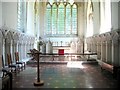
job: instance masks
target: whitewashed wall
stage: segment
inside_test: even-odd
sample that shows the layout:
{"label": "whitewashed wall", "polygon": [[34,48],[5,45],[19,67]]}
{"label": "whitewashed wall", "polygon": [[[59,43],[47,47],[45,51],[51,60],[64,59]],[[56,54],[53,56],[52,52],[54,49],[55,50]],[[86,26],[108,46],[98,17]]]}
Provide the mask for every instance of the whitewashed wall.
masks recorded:
{"label": "whitewashed wall", "polygon": [[93,15],[93,22],[94,34],[99,34],[100,22],[100,15],[99,2],[93,2],[93,10],[94,8]]}
{"label": "whitewashed wall", "polygon": [[0,29],[0,55],[2,55],[2,43],[3,35]]}
{"label": "whitewashed wall", "polygon": [[0,2],[0,27],[2,27],[2,2]]}
{"label": "whitewashed wall", "polygon": [[3,25],[7,25],[6,26],[15,30],[17,29],[17,2],[2,2],[2,16],[3,22],[2,20]]}
{"label": "whitewashed wall", "polygon": [[120,1],[118,4],[118,26],[120,30]]}
{"label": "whitewashed wall", "polygon": [[27,13],[27,28],[26,33],[33,36],[34,34],[35,27],[34,26],[34,20],[35,22],[34,13],[34,3],[32,2],[28,2],[28,6],[27,11],[28,15]]}
{"label": "whitewashed wall", "polygon": [[111,12],[112,12],[111,16],[112,22],[111,20],[112,24],[112,30],[114,30],[118,29],[118,23],[119,25],[118,21],[120,21],[119,18],[120,16],[118,16],[118,12],[120,12],[119,9],[118,5],[119,7],[119,3],[117,2],[112,2],[111,8]]}

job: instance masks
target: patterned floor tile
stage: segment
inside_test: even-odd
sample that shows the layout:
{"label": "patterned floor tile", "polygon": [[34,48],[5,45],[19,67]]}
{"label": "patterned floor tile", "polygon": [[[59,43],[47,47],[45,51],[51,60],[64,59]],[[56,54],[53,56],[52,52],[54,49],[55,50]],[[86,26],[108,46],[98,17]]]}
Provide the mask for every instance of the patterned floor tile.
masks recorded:
{"label": "patterned floor tile", "polygon": [[32,65],[27,65],[25,70],[21,72],[17,75],[13,77],[13,87],[16,88],[16,87],[19,88],[111,88],[116,87],[116,82],[117,82],[113,77],[112,79],[112,75],[106,72],[101,72],[99,65],[84,64],[82,65],[86,68],[83,69],[79,68],[69,68],[68,69],[67,64],[40,64],[40,80],[42,80],[44,81],[44,85],[39,87],[35,87],[33,84],[35,80],[36,82],[37,77],[37,73],[36,75],[37,70],[36,66]]}

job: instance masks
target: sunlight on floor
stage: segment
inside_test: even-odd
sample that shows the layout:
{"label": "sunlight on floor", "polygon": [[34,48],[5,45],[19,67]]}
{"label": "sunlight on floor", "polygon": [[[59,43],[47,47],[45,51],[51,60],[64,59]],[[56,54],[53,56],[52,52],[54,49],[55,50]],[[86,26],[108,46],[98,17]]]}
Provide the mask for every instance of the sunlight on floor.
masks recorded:
{"label": "sunlight on floor", "polygon": [[67,63],[67,67],[70,68],[86,68],[82,65],[82,61],[71,61]]}

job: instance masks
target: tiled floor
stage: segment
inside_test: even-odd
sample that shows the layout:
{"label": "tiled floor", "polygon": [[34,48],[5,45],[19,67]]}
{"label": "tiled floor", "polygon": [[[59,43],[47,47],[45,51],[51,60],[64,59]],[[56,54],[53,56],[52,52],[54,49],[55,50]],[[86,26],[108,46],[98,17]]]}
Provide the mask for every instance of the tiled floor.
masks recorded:
{"label": "tiled floor", "polygon": [[37,71],[36,65],[34,64],[27,65],[25,70],[20,72],[20,73],[15,76],[14,74],[13,83],[13,88],[114,88],[116,87],[116,83],[117,81],[112,77],[111,73],[110,73],[106,71],[101,72],[101,70],[98,64],[82,64],[81,61],[73,61],[75,62],[70,62],[67,64],[40,64],[40,79],[44,81],[44,85],[42,86],[37,86],[37,87],[33,85],[34,81],[36,81]]}

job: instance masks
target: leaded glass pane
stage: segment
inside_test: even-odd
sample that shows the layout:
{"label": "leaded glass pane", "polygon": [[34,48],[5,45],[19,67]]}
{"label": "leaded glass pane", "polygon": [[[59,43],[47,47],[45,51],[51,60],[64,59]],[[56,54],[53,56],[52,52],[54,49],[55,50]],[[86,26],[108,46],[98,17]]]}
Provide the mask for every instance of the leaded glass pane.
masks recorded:
{"label": "leaded glass pane", "polygon": [[46,26],[46,34],[51,34],[51,7],[48,3],[47,8],[46,13],[47,11],[46,16],[46,23],[47,21]]}
{"label": "leaded glass pane", "polygon": [[53,36],[59,36],[63,35],[61,36],[72,35],[76,35],[77,33],[77,7],[75,3],[72,7],[68,2],[66,6],[63,2],[59,3],[55,3],[54,1],[54,5],[53,3],[51,7],[49,3],[47,4],[46,17],[46,35]]}
{"label": "leaded glass pane", "polygon": [[61,3],[58,8],[58,34],[64,34],[64,7],[63,3]]}
{"label": "leaded glass pane", "polygon": [[56,34],[57,32],[57,7],[55,3],[52,7],[52,34]]}
{"label": "leaded glass pane", "polygon": [[70,33],[71,31],[71,7],[69,3],[66,7],[66,34],[72,34]]}
{"label": "leaded glass pane", "polygon": [[77,8],[75,4],[74,3],[72,10],[72,34],[77,34]]}
{"label": "leaded glass pane", "polygon": [[27,3],[23,2],[23,0],[19,0],[17,4],[18,6],[17,11],[18,9],[17,14],[18,12],[17,21],[17,27],[18,31],[20,31],[25,32],[26,22],[26,4]]}

